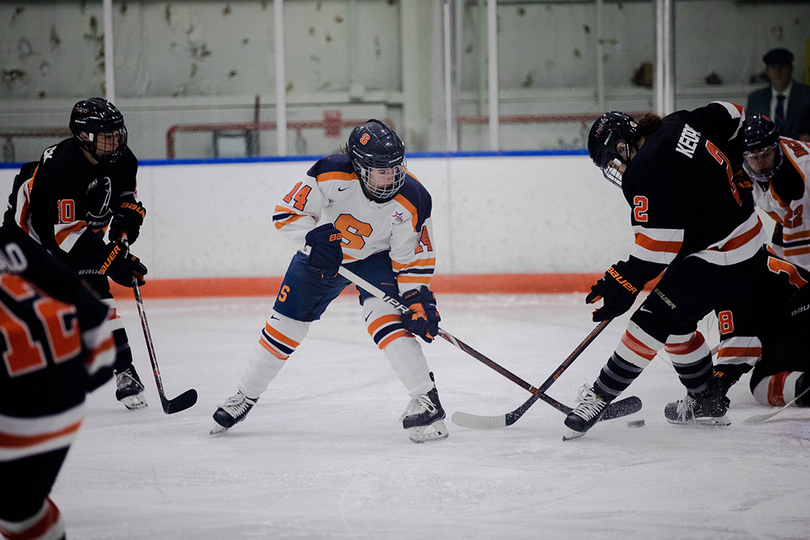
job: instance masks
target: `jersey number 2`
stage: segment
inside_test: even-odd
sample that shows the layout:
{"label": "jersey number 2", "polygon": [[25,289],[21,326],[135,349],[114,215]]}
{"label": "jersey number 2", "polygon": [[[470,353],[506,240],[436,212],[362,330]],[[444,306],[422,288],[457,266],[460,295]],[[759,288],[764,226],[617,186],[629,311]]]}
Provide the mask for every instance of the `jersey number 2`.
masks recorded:
{"label": "jersey number 2", "polygon": [[736,184],[733,179],[733,172],[730,163],[726,157],[712,142],[707,140],[706,142],[706,146],[709,152],[720,165],[725,167],[728,180],[732,193],[739,206],[743,204]]}

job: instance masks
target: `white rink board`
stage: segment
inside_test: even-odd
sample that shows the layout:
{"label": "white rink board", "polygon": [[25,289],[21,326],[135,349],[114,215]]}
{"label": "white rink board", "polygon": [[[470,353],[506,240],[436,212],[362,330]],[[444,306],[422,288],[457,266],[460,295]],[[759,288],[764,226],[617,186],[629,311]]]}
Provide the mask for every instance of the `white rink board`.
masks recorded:
{"label": "white rink board", "polygon": [[[605,181],[586,156],[500,156],[492,157],[408,158],[409,169],[429,190],[433,198],[434,245],[437,251],[437,272],[445,274],[504,273],[599,273],[628,253],[632,243],[628,208],[620,191]],[[272,227],[272,212],[279,199],[284,196],[313,163],[306,161],[181,165],[159,164],[139,167],[139,196],[148,211],[146,221],[133,252],[145,261],[152,279],[213,277],[259,277],[283,275],[295,248]],[[8,193],[16,169],[0,169],[0,191]]]}

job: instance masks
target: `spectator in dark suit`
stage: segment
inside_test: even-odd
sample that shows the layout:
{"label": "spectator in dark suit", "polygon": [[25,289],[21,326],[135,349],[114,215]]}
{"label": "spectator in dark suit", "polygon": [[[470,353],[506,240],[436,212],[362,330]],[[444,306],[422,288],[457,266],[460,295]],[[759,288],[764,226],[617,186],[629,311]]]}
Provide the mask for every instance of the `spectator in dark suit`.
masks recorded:
{"label": "spectator in dark suit", "polygon": [[766,65],[765,73],[772,84],[768,87],[749,94],[746,109],[746,115],[764,114],[771,118],[776,125],[781,135],[797,139],[802,132],[799,128],[799,120],[806,107],[810,106],[810,86],[793,80],[793,53],[781,47],[770,51],[764,55],[763,60]]}
{"label": "spectator in dark suit", "polygon": [[810,142],[810,103],[804,107],[803,112],[799,115],[798,130],[797,128],[798,135],[798,139],[804,142]]}

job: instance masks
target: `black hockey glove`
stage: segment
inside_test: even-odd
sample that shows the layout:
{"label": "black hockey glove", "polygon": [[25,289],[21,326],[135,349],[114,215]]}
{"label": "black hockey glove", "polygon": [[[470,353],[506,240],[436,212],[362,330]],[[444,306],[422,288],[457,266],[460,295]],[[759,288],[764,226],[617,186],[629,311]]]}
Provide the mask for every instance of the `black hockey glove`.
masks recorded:
{"label": "black hockey glove", "polygon": [[311,246],[308,262],[309,267],[319,274],[325,279],[331,279],[335,277],[343,260],[342,245],[342,232],[329,222],[310,231],[305,238],[307,245]]}
{"label": "black hockey glove", "polygon": [[138,258],[128,252],[126,248],[114,242],[109,242],[97,257],[99,272],[113,280],[117,284],[128,287],[132,287],[132,277],[136,279],[139,286],[145,284],[144,276],[147,272],[147,268],[142,264]]}
{"label": "black hockey glove", "polygon": [[620,261],[611,267],[600,280],[591,287],[591,292],[586,298],[586,304],[596,303],[601,297],[604,301],[603,306],[593,312],[593,321],[598,322],[612,319],[623,314],[631,308],[637,295],[641,292],[646,282],[642,274],[624,261]]}
{"label": "black hockey glove", "polygon": [[113,242],[120,241],[122,234],[126,234],[130,244],[134,243],[138,237],[140,228],[143,223],[146,213],[145,209],[139,201],[131,202],[125,201],[120,206],[113,218],[109,228],[109,240]]}
{"label": "black hockey glove", "polygon": [[403,325],[405,329],[429,343],[438,335],[439,325],[441,318],[436,306],[436,302],[435,297],[432,291],[423,285],[420,289],[415,289],[407,291],[402,297],[403,302],[412,312],[402,316]]}

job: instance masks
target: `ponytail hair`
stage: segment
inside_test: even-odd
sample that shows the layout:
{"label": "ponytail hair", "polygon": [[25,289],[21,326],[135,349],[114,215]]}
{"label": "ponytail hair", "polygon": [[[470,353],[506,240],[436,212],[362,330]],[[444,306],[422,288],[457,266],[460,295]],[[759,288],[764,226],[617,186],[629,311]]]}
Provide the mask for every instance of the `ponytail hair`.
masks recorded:
{"label": "ponytail hair", "polygon": [[648,112],[641,117],[637,122],[637,136],[639,139],[643,137],[647,138],[661,127],[662,123],[662,118],[652,112]]}

